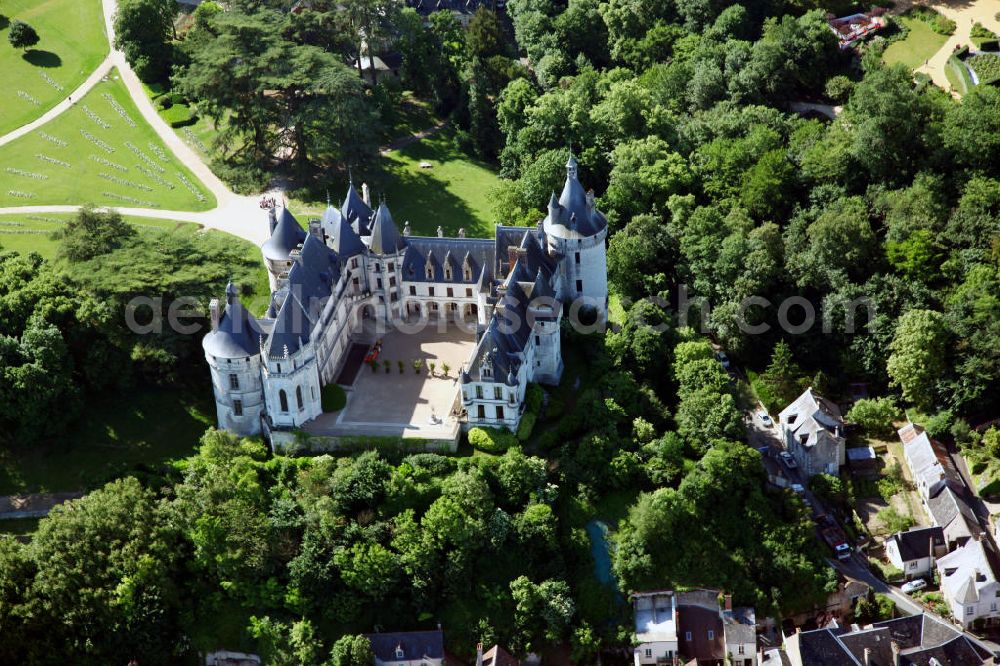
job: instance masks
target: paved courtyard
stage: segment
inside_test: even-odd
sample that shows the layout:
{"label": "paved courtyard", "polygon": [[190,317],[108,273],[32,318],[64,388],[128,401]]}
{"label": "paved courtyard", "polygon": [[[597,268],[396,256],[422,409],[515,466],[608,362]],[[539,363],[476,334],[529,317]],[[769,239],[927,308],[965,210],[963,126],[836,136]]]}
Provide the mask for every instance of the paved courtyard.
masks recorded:
{"label": "paved courtyard", "polygon": [[[374,372],[366,366],[361,369],[353,385],[347,392],[348,398],[345,408],[335,414],[325,414],[305,426],[308,432],[318,435],[363,435],[396,436],[452,439],[457,433],[458,422],[450,416],[458,393],[458,374],[475,347],[475,334],[452,325],[444,332],[438,332],[436,325],[429,325],[425,331],[411,333],[395,330],[383,337],[379,368]],[[421,358],[425,365],[419,374],[413,369],[413,360]],[[392,364],[388,373],[380,363],[388,359]],[[443,376],[442,363],[450,365],[448,377]],[[432,377],[427,366],[431,361],[437,365]],[[404,371],[400,374],[397,361],[404,361]]]}

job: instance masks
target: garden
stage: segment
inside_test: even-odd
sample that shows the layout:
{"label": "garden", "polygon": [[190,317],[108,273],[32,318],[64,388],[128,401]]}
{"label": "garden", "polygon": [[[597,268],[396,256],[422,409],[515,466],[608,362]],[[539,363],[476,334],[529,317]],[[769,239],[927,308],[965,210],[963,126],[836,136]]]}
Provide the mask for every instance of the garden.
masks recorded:
{"label": "garden", "polygon": [[[108,53],[108,44],[104,28],[101,0],[6,0],[0,8],[0,70],[4,75],[4,83],[7,94],[0,108],[0,136],[37,118],[63,99],[84,81]],[[10,26],[15,20],[24,22],[33,28],[38,37],[38,43],[26,49],[14,48],[8,41]]]}
{"label": "garden", "polygon": [[886,49],[883,55],[883,60],[888,64],[903,64],[911,69],[916,69],[922,65],[944,45],[950,32],[943,31],[947,26],[938,29],[936,20],[928,20],[928,14],[912,11],[895,19],[906,34],[891,43]]}
{"label": "garden", "polygon": [[966,60],[966,64],[976,76],[976,83],[979,85],[990,85],[1000,80],[1000,54],[988,53],[982,53],[971,56]]}
{"label": "garden", "polygon": [[78,204],[83,201],[106,206],[157,208],[180,210],[206,210],[215,206],[215,198],[170,151],[144,121],[132,102],[116,69],[70,109],[43,127],[0,148],[0,161],[4,166],[6,188],[0,190],[0,206],[17,206],[49,204]]}

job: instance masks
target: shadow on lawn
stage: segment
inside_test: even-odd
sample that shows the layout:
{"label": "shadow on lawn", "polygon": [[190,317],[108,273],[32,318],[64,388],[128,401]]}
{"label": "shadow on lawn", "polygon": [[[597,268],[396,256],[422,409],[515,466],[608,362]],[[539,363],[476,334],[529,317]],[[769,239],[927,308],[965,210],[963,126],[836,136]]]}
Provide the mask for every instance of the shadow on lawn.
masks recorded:
{"label": "shadow on lawn", "polygon": [[53,68],[61,66],[62,62],[59,55],[50,51],[43,50],[31,49],[24,53],[22,58],[34,66],[49,68]]}
{"label": "shadow on lawn", "polygon": [[[451,161],[462,161],[488,170],[492,167],[453,150],[447,143],[447,139],[434,137],[414,144],[404,149],[405,158],[393,156],[386,157],[386,168],[378,177],[373,189],[373,199],[385,192],[388,205],[400,230],[409,220],[414,235],[434,236],[438,225],[442,226],[446,236],[456,236],[460,228],[465,228],[469,237],[489,237],[492,233],[492,225],[480,219],[477,213],[468,203],[448,189],[455,178],[441,172],[442,168]],[[436,162],[435,166],[427,170],[412,171],[412,166],[422,161]]]}

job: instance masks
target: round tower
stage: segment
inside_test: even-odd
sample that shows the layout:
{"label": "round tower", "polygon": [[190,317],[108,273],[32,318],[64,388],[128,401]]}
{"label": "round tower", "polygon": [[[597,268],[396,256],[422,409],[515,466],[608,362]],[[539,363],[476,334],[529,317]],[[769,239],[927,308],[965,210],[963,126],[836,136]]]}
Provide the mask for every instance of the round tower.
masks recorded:
{"label": "round tower", "polygon": [[561,280],[559,298],[572,309],[578,300],[583,307],[593,307],[602,323],[607,319],[608,294],[606,249],[607,219],[596,207],[593,192],[586,192],[578,179],[578,163],[572,153],[566,165],[566,179],[561,195],[557,198],[553,192],[543,224],[549,252],[561,258],[559,269]]}
{"label": "round tower", "polygon": [[257,434],[261,431],[261,421],[265,408],[261,375],[260,328],[257,321],[242,305],[234,285],[230,282],[226,290],[226,304],[222,308],[218,299],[212,299],[210,306],[212,329],[203,339],[203,347],[212,378],[219,427],[246,436]]}

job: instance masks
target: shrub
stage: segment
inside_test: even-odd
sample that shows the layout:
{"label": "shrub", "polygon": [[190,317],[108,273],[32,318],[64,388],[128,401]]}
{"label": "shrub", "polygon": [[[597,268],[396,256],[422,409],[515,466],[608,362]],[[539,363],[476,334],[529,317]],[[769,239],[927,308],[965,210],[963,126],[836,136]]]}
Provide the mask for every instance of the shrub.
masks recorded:
{"label": "shrub", "polygon": [[887,502],[891,501],[891,497],[901,492],[905,489],[905,483],[902,474],[899,462],[895,462],[889,466],[884,477],[880,478],[877,482],[878,491],[883,500]]}
{"label": "shrub", "polygon": [[877,517],[879,521],[888,533],[893,534],[907,530],[915,524],[912,516],[900,514],[893,507],[889,506],[879,512]]}
{"label": "shrub", "polygon": [[527,441],[530,437],[537,419],[537,414],[527,411],[522,417],[516,433],[517,439],[521,442]]}
{"label": "shrub", "polygon": [[170,95],[164,94],[159,97],[156,101],[158,107],[163,110],[170,109],[173,105],[173,100]]}
{"label": "shrub", "polygon": [[488,453],[497,454],[501,454],[513,446],[517,446],[517,439],[515,435],[508,430],[499,428],[485,427],[474,427],[468,431],[468,439],[471,446],[476,449]]}
{"label": "shrub", "polygon": [[321,405],[323,413],[330,413],[338,411],[344,407],[346,403],[346,394],[343,388],[336,384],[328,384],[321,389]]}
{"label": "shrub", "polygon": [[903,572],[889,563],[874,559],[870,559],[869,563],[876,576],[886,582],[892,582],[902,579]]}
{"label": "shrub", "polygon": [[537,415],[540,411],[544,398],[544,390],[536,384],[529,384],[526,391],[525,403],[526,405],[526,411],[533,413]]}
{"label": "shrub", "polygon": [[1000,80],[1000,55],[992,54],[980,54],[967,59],[967,63],[977,75],[980,85],[988,85]]}

